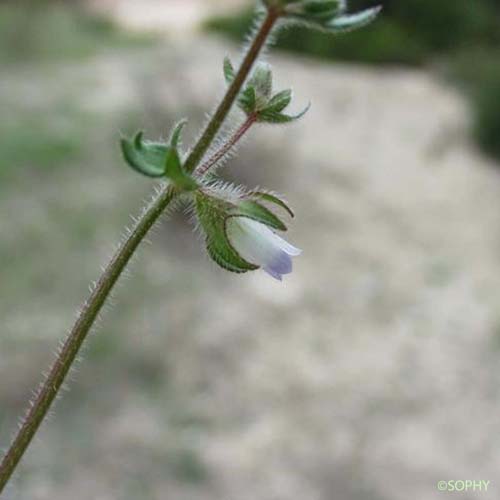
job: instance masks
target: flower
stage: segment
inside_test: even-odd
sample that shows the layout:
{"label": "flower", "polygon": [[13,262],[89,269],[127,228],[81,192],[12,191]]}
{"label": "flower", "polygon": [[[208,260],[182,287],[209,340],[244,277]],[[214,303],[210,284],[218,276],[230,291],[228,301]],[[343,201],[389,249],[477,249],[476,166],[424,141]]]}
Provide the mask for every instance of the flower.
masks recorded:
{"label": "flower", "polygon": [[234,216],[228,218],[226,224],[226,233],[229,241],[235,250],[242,258],[251,263],[260,267],[274,278],[281,281],[283,275],[288,274],[292,272],[292,258],[299,255],[303,252],[290,244],[275,233],[270,228],[263,224],[247,217]]}

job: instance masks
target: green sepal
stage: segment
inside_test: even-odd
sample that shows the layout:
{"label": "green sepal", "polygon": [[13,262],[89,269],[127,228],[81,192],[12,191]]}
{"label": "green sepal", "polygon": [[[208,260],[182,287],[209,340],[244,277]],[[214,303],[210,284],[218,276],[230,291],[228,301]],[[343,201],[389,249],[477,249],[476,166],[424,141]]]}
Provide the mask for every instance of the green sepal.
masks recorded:
{"label": "green sepal", "polygon": [[165,159],[170,148],[166,144],[143,141],[143,132],[139,131],[132,140],[123,137],[120,142],[123,155],[128,165],[138,172],[146,176],[154,178],[164,177],[165,173]]}
{"label": "green sepal", "polygon": [[286,225],[273,213],[268,209],[262,205],[252,200],[244,200],[234,209],[230,211],[230,216],[241,216],[249,218],[277,230],[286,231],[287,229]]}
{"label": "green sepal", "polygon": [[292,89],[287,89],[276,94],[269,100],[264,111],[280,112],[284,110],[290,103],[292,99]]}
{"label": "green sepal", "polygon": [[[239,94],[238,103],[239,107],[248,115],[249,115],[267,106],[272,93],[272,72],[270,66],[264,63],[257,64],[257,66],[243,91]],[[226,80],[230,79],[233,70],[228,59],[225,63],[225,70]]]}
{"label": "green sepal", "polygon": [[338,0],[305,0],[297,2],[286,2],[286,16],[290,19],[305,23],[311,27],[329,32],[334,34],[357,29],[363,27],[373,21],[381,11],[381,7],[373,7],[354,14],[345,14],[345,3]]}
{"label": "green sepal", "polygon": [[267,201],[265,202],[273,203],[279,206],[285,210],[292,218],[296,216],[293,211],[284,200],[273,194],[266,192],[259,191],[255,191],[250,193],[249,192],[249,196],[258,200]]}
{"label": "green sepal", "polygon": [[235,71],[231,61],[227,55],[224,59],[223,69],[224,71],[224,75],[226,82],[229,86],[233,81],[235,77]]}
{"label": "green sepal", "polygon": [[206,243],[207,251],[211,258],[221,267],[229,271],[237,273],[243,273],[257,269],[260,267],[246,261],[238,254],[229,241],[226,231],[226,223],[229,216],[228,211],[230,206],[221,200],[198,193],[195,199],[197,216],[206,236]]}
{"label": "green sepal", "polygon": [[256,109],[257,103],[256,93],[254,87],[248,86],[241,94],[238,100],[238,105],[245,113],[249,114],[254,113]]}
{"label": "green sepal", "polygon": [[223,249],[218,248],[216,245],[212,244],[207,240],[206,248],[207,252],[214,262],[222,268],[228,271],[240,274],[245,273],[249,271],[258,269],[258,266],[254,269],[248,269],[236,266],[232,262],[232,255],[226,255]]}
{"label": "green sepal", "polygon": [[310,108],[310,103],[304,110],[296,115],[289,115],[267,108],[257,113],[257,121],[262,122],[276,124],[283,124],[292,122],[297,120],[304,116]]}
{"label": "green sepal", "polygon": [[370,8],[357,13],[348,15],[348,14],[337,17],[325,25],[329,32],[336,33],[351,31],[361,28],[374,21],[382,9],[382,6]]}
{"label": "green sepal", "polygon": [[258,63],[248,83],[248,87],[253,87],[258,101],[262,101],[264,102],[268,101],[271,96],[272,91],[273,87],[273,82],[272,71],[270,65],[265,63]]}

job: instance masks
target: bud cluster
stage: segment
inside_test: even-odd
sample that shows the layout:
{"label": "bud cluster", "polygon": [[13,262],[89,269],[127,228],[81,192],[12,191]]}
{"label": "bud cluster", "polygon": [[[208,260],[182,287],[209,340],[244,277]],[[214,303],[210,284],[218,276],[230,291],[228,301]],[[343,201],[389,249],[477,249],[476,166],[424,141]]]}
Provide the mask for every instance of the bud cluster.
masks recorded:
{"label": "bud cluster", "polygon": [[334,33],[354,30],[364,26],[374,20],[380,11],[382,7],[374,7],[352,14],[347,14],[347,0],[263,0],[266,7],[270,9],[276,9],[283,18],[293,21],[306,24],[310,27]]}
{"label": "bud cluster", "polygon": [[[291,122],[300,118],[307,112],[308,107],[300,113],[296,115],[288,115],[282,112],[290,105],[292,98],[292,90],[288,89],[273,94],[273,77],[271,67],[265,63],[258,63],[252,75],[238,98],[238,107],[249,116],[253,116],[257,122],[278,123],[286,123]],[[227,84],[229,85],[233,82],[235,75],[234,69],[229,58],[227,56],[224,61],[224,73]]]}

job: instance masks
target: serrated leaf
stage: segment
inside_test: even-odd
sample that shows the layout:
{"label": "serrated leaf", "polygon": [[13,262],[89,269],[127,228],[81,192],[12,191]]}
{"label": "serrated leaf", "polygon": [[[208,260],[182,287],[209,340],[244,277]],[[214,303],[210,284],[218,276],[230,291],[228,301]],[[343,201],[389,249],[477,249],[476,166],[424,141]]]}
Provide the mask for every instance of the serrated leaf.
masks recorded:
{"label": "serrated leaf", "polygon": [[235,77],[235,71],[231,61],[227,55],[224,59],[223,69],[224,71],[224,75],[226,82],[229,86],[233,81]]}
{"label": "serrated leaf", "polygon": [[240,203],[235,209],[230,212],[231,216],[243,216],[251,219],[277,230],[286,231],[287,229],[286,225],[273,213],[268,209],[262,205],[254,201],[246,200]]}
{"label": "serrated leaf", "polygon": [[250,197],[276,204],[285,210],[286,210],[289,215],[293,218],[295,215],[293,211],[284,200],[273,194],[266,192],[258,191],[254,191],[249,194]]}
{"label": "serrated leaf", "polygon": [[205,233],[207,251],[212,259],[221,267],[232,272],[241,273],[258,269],[259,267],[244,260],[239,255],[229,242],[226,232],[226,222],[228,215],[225,206],[224,208],[218,200],[200,194],[196,198],[196,210],[199,222]]}
{"label": "serrated leaf", "polygon": [[166,144],[143,141],[143,132],[139,131],[135,136],[133,140],[122,138],[120,142],[123,155],[128,165],[138,172],[146,176],[154,178],[164,177],[165,173],[165,162],[169,148]]}
{"label": "serrated leaf", "polygon": [[335,18],[330,22],[326,26],[329,32],[338,33],[350,31],[361,28],[374,21],[382,9],[380,5],[379,7],[375,7],[353,14],[343,15]]}

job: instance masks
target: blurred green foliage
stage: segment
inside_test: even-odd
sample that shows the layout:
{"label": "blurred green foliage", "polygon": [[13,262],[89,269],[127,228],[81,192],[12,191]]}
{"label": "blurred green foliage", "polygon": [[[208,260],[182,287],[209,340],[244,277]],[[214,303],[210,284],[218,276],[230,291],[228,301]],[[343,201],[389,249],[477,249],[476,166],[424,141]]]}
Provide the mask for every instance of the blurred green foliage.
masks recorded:
{"label": "blurred green foliage", "polygon": [[[498,41],[498,30],[500,23],[498,16],[500,12],[500,3],[496,0],[460,0],[446,1],[424,0],[406,0],[402,2],[398,0],[383,0],[385,17],[398,25],[415,40],[424,46],[429,56],[438,52],[455,51],[472,43],[487,44]],[[353,2],[353,4],[366,4],[366,2]]]}
{"label": "blurred green foliage", "polygon": [[[0,107],[4,119],[0,121],[0,181],[7,175],[27,169],[45,170],[73,164],[83,154],[91,123],[89,116],[73,98],[69,89],[66,103],[54,107],[51,90],[54,85],[62,85],[55,75],[61,65],[79,61],[107,49],[141,47],[152,42],[152,37],[132,35],[119,30],[109,20],[88,14],[77,1],[36,0],[38,1],[19,0],[0,3],[0,69],[5,86],[0,87]],[[36,74],[43,86],[32,86],[30,79],[31,74]],[[25,72],[24,82],[19,84],[19,76]]]}
{"label": "blurred green foliage", "polygon": [[474,114],[474,134],[478,143],[484,151],[493,157],[500,159],[500,48],[490,48],[482,47],[462,51],[449,61],[449,69],[453,80],[459,82],[463,90],[469,97]]}
{"label": "blurred green foliage", "polygon": [[[470,94],[474,117],[474,134],[485,152],[500,157],[500,0],[379,0],[352,0],[348,3],[353,11],[382,3],[384,7],[381,17],[369,27],[359,31],[336,37],[298,27],[284,31],[279,37],[278,48],[330,60],[339,60],[378,64],[421,65],[434,60],[444,61],[455,79]],[[254,12],[249,8],[232,16],[213,18],[206,23],[206,29],[228,35],[238,41],[250,28]]]}
{"label": "blurred green foliage", "polygon": [[483,80],[476,94],[474,103],[475,115],[475,135],[481,147],[488,153],[496,158],[500,158],[500,71],[497,71],[495,75]]}
{"label": "blurred green foliage", "polygon": [[23,0],[15,2],[8,1],[0,3],[0,63],[5,63],[41,62],[89,56],[106,47],[128,46],[149,41],[147,37],[134,35],[119,30],[109,20],[89,14],[81,8],[77,2],[61,2],[42,0],[34,2]]}
{"label": "blurred green foliage", "polygon": [[[1,120],[0,125],[0,179],[11,172],[34,168],[38,170],[48,168],[52,169],[64,164],[69,164],[81,154],[82,143],[85,139],[85,126],[89,123],[84,114],[75,109],[68,108],[53,110],[42,109],[23,112],[19,109],[12,113],[9,120]],[[4,111],[9,107],[7,102],[1,105]],[[4,100],[0,98],[0,103]]]}

